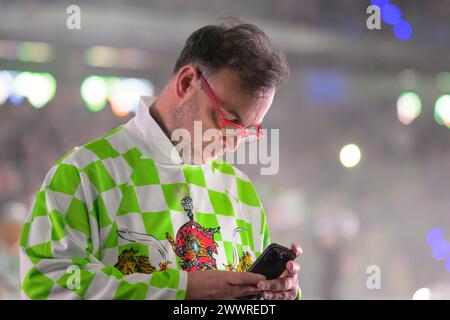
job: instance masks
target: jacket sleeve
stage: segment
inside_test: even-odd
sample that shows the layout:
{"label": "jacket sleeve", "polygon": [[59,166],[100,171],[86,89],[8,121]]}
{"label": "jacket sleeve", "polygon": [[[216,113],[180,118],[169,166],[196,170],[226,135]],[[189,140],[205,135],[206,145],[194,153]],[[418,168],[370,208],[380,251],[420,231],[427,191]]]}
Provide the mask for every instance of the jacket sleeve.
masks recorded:
{"label": "jacket sleeve", "polygon": [[[72,164],[56,163],[48,173],[30,209],[22,230],[20,241],[20,273],[22,298],[29,299],[185,299],[188,274],[184,271],[171,269],[150,274],[138,273],[124,275],[113,266],[103,264],[101,259],[102,249],[109,242],[113,243],[111,247],[117,246],[117,239],[114,239],[115,232],[107,232],[114,227],[114,222],[106,223],[100,217],[102,204],[91,196],[87,199],[82,175],[78,167]],[[100,234],[110,234],[102,244]],[[88,201],[97,202],[89,206]]]}

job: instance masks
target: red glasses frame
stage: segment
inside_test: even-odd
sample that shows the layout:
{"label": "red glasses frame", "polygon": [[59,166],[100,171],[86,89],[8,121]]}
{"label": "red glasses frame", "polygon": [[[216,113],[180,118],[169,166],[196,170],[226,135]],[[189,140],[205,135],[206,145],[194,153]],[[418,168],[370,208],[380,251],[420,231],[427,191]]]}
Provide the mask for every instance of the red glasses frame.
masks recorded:
{"label": "red glasses frame", "polygon": [[[236,123],[225,118],[222,112],[222,108],[215,95],[213,91],[205,77],[199,72],[199,76],[206,88],[206,93],[214,106],[219,116],[221,124],[219,129],[222,130],[223,128],[231,126],[240,130],[240,138],[244,140],[245,143],[249,143],[258,141],[263,138],[262,125],[259,124],[254,126],[256,133],[251,132],[244,127]],[[245,141],[246,137],[256,136],[256,140],[252,141]]]}

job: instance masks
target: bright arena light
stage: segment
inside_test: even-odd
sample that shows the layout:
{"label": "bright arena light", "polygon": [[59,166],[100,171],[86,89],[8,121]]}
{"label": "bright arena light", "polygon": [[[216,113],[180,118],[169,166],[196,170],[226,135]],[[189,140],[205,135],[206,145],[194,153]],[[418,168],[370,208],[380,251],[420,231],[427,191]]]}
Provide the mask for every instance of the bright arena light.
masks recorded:
{"label": "bright arena light", "polygon": [[56,92],[56,80],[50,73],[46,73],[21,72],[14,78],[14,95],[20,97],[26,97],[30,103],[34,108],[41,108],[47,104],[54,96]]}
{"label": "bright arena light", "polygon": [[131,112],[131,106],[133,103],[135,98],[128,89],[129,85],[127,85],[126,81],[122,80],[117,80],[112,83],[110,88],[109,101],[110,101],[112,110],[115,115],[120,116],[125,116]]}
{"label": "bright arena light", "polygon": [[46,73],[42,74],[36,74],[38,73],[32,75],[33,85],[29,89],[27,93],[27,97],[31,105],[35,108],[41,108],[47,104],[54,96],[56,92],[56,81],[54,77],[50,74]]}
{"label": "bright arena light", "polygon": [[81,86],[81,94],[89,110],[94,111],[101,111],[105,106],[107,101],[109,101],[113,113],[118,116],[126,116],[131,112],[135,112],[139,101],[139,97],[143,95],[148,96],[154,96],[154,89],[153,85],[150,81],[145,79],[131,78],[104,77],[98,76],[90,76],[84,80]]}
{"label": "bright arena light", "polygon": [[412,300],[430,300],[431,292],[429,288],[419,288],[414,294]]}
{"label": "bright arena light", "polygon": [[421,101],[419,97],[416,93],[412,92],[403,92],[399,97],[397,101],[397,114],[399,121],[406,125],[409,124],[417,118],[420,114],[422,110],[422,106]]}
{"label": "bright arena light", "polygon": [[96,76],[90,76],[84,80],[81,86],[81,95],[86,104],[87,108],[91,111],[96,112],[102,110],[106,104],[106,100],[108,91],[106,81],[102,77]]}
{"label": "bright arena light", "polygon": [[32,72],[28,72],[24,71],[26,72],[21,72],[17,74],[14,80],[14,93],[17,97],[18,96],[26,97],[28,92],[32,86],[33,78]]}
{"label": "bright arena light", "polygon": [[361,152],[358,146],[354,144],[348,144],[341,149],[339,157],[341,162],[344,167],[350,168],[355,166],[360,162],[361,156]]}
{"label": "bright arena light", "polygon": [[7,71],[0,71],[0,105],[4,103],[12,93],[13,91],[14,76],[9,72]]}
{"label": "bright arena light", "polygon": [[151,96],[154,94],[154,90],[153,85],[149,81],[144,79],[128,78],[122,78],[115,81],[109,82],[109,99],[113,113],[118,116],[126,116],[131,112],[135,112],[137,107],[138,102],[141,95]]}
{"label": "bright arena light", "polygon": [[435,104],[434,117],[436,121],[440,124],[445,126],[450,127],[450,95],[446,94],[447,95],[441,95],[437,100]]}

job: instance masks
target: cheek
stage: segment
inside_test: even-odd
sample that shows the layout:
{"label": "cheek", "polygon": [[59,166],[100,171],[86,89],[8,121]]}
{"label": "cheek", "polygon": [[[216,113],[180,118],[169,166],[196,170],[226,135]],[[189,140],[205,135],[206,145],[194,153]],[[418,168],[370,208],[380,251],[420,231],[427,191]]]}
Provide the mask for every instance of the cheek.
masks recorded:
{"label": "cheek", "polygon": [[205,130],[218,127],[218,120],[216,113],[209,105],[201,105],[200,108],[198,116],[198,120],[202,122],[202,126],[204,130]]}

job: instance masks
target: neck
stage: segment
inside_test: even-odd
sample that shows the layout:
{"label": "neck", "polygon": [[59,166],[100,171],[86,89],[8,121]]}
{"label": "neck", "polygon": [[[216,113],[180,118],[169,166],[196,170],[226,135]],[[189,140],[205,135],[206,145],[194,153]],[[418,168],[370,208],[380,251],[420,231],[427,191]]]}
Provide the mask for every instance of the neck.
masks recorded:
{"label": "neck", "polygon": [[[175,105],[165,98],[163,91],[154,102],[150,108],[149,107],[149,112],[151,116],[155,121],[174,146],[176,147],[179,142],[175,142],[171,140],[172,133],[178,126],[171,121],[170,113],[172,112],[170,107]],[[180,148],[179,153],[181,157],[185,163],[194,164],[199,164],[192,161],[194,159],[194,154],[191,154],[190,160],[185,157],[183,148]],[[203,158],[201,162],[203,163]]]}
{"label": "neck", "polygon": [[159,99],[157,99],[149,109],[149,112],[151,116],[159,126],[164,133],[169,139],[170,141],[170,136],[171,136],[170,132],[163,118],[163,117],[159,111],[158,104]]}

